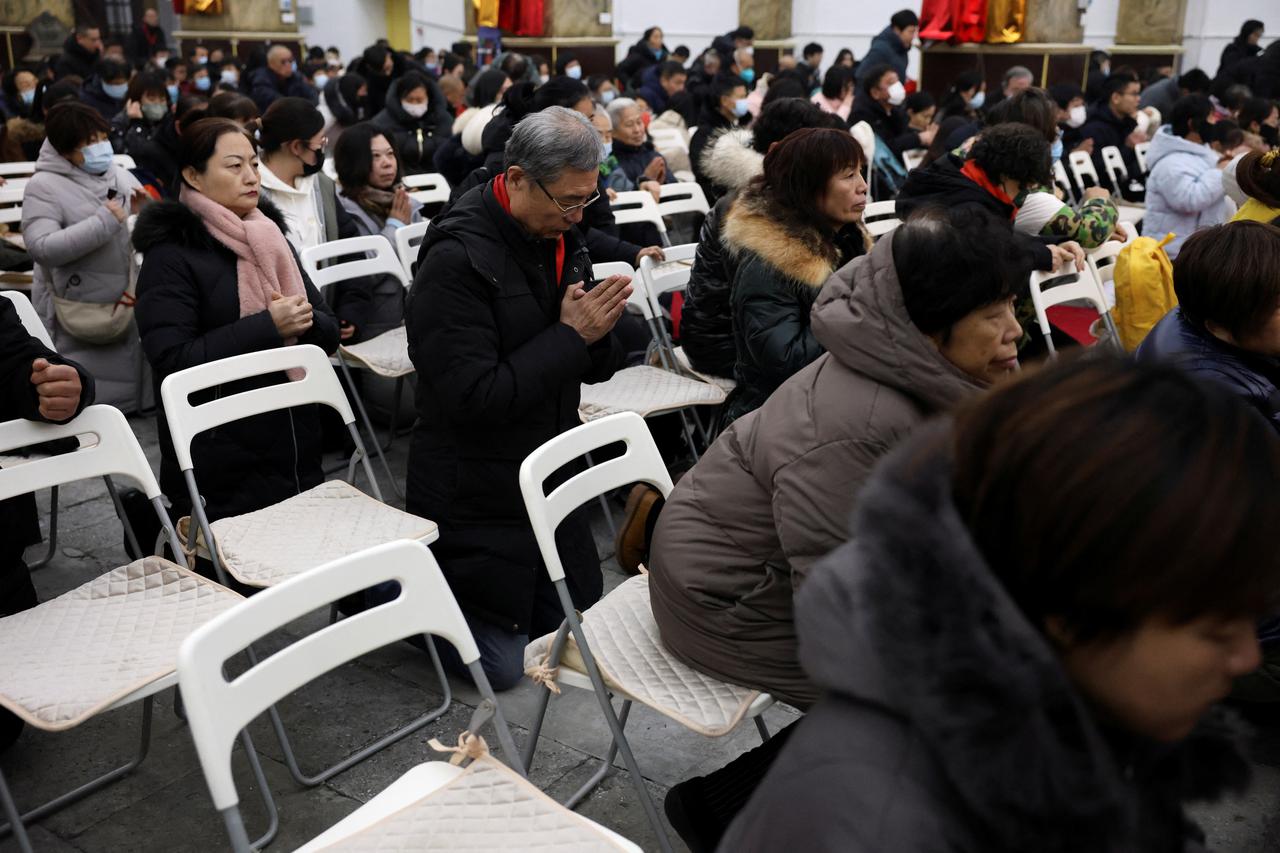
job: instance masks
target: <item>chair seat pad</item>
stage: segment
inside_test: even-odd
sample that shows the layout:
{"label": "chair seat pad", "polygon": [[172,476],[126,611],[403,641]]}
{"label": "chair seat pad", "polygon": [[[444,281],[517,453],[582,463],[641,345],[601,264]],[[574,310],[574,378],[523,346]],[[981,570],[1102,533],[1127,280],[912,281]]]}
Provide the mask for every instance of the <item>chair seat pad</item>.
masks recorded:
{"label": "chair seat pad", "polygon": [[[697,671],[676,659],[662,644],[650,604],[648,575],[641,575],[627,580],[582,614],[583,629],[606,684],[617,693],[648,706],[692,730],[713,738],[729,733],[742,720],[761,692],[749,688],[724,682]],[[527,671],[544,661],[555,634],[548,634],[527,645],[524,660]],[[571,635],[560,665],[581,673],[587,672]]]}
{"label": "chair seat pad", "polygon": [[380,376],[391,378],[397,378],[414,373],[414,367],[409,358],[406,327],[402,325],[368,340],[348,346],[341,346],[340,351],[347,361],[354,363]]}
{"label": "chair seat pad", "polygon": [[340,479],[324,483],[265,509],[213,521],[211,528],[221,561],[229,573],[242,583],[258,587],[270,587],[312,568],[370,547],[400,539],[426,539],[437,535],[436,523],[383,504]]}
{"label": "chair seat pad", "polygon": [[732,391],[736,386],[736,382],[732,379],[714,376],[695,370],[682,347],[675,347],[674,352],[677,363],[680,369],[705,382],[713,384],[722,389],[726,394]]}
{"label": "chair seat pad", "polygon": [[66,730],[80,724],[127,695],[175,671],[178,648],[189,633],[243,600],[241,596],[176,564],[158,557],[147,557],[111,571],[37,607],[0,619],[0,703],[36,728],[51,731]]}
{"label": "chair seat pad", "polygon": [[579,414],[584,423],[612,414],[629,411],[646,417],[695,405],[719,405],[725,401],[726,392],[718,386],[686,377],[661,368],[649,366],[638,366],[620,370],[606,382],[582,385]]}
{"label": "chair seat pad", "polygon": [[389,853],[393,851],[537,851],[541,850],[610,851],[629,850],[593,822],[563,807],[494,758],[484,757],[473,761],[467,768],[432,793],[359,832],[321,849],[349,853]]}

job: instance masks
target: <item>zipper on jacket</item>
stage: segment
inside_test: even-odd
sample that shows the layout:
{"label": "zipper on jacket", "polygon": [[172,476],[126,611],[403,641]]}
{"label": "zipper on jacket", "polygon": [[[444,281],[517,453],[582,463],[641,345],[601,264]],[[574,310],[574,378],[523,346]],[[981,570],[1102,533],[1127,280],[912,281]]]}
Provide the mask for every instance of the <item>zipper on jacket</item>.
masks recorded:
{"label": "zipper on jacket", "polygon": [[418,162],[421,163],[424,150],[424,139],[423,130],[419,127],[416,131],[416,138],[418,150]]}

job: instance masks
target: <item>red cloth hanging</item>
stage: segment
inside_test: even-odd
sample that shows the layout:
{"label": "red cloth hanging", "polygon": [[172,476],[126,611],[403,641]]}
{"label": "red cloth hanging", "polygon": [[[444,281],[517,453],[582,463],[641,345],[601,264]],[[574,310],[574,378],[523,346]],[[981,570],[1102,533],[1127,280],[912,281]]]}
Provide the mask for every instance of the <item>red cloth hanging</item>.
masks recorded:
{"label": "red cloth hanging", "polygon": [[921,22],[919,36],[923,40],[947,41],[952,43],[984,41],[987,12],[987,0],[924,0],[920,17]]}
{"label": "red cloth hanging", "polygon": [[501,0],[499,6],[498,28],[515,36],[542,36],[544,32],[544,0]]}

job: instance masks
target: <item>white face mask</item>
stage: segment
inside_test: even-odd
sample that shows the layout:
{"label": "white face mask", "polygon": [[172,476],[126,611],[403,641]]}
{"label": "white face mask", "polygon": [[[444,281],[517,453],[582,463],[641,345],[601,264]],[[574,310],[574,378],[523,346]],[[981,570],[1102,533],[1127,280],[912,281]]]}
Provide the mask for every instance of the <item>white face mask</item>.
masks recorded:
{"label": "white face mask", "polygon": [[891,85],[888,89],[888,100],[890,104],[894,106],[900,105],[906,100],[906,91],[904,85],[899,81]]}
{"label": "white face mask", "polygon": [[1077,128],[1083,125],[1087,117],[1085,105],[1078,105],[1070,109],[1068,123],[1070,127]]}
{"label": "white face mask", "polygon": [[405,102],[401,102],[401,106],[408,115],[414,118],[421,118],[427,113],[427,103],[417,104]]}
{"label": "white face mask", "polygon": [[1137,123],[1137,131],[1145,136],[1148,132],[1150,125],[1150,116],[1144,111],[1141,110],[1134,115]]}
{"label": "white face mask", "polygon": [[322,90],[326,87],[329,81],[328,75],[320,73],[316,73],[313,77],[315,88]]}

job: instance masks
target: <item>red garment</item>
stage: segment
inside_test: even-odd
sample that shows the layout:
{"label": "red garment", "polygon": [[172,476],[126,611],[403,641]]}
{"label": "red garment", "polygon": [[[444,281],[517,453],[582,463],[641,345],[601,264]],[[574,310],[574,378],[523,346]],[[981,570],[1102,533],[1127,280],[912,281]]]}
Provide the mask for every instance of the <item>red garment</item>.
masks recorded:
{"label": "red garment", "polygon": [[[511,214],[511,205],[506,185],[506,176],[504,172],[493,179],[493,189],[495,197],[506,213]],[[563,270],[566,250],[564,237],[561,233],[557,238],[555,250],[555,286],[559,288]]]}
{"label": "red garment", "polygon": [[1015,218],[1019,209],[1014,203],[1013,199],[1001,188],[993,183],[983,169],[974,160],[967,160],[961,169],[961,173],[974,182],[987,192],[1000,201],[1010,206],[1013,211],[1010,216],[1011,220]]}
{"label": "red garment", "polygon": [[499,8],[498,25],[501,30],[516,36],[542,36],[544,32],[544,0],[501,0]]}
{"label": "red garment", "polygon": [[952,43],[965,42],[984,42],[988,0],[924,0],[920,16],[920,28],[919,37],[923,40],[947,41]]}

